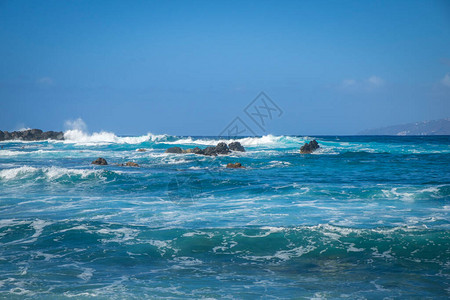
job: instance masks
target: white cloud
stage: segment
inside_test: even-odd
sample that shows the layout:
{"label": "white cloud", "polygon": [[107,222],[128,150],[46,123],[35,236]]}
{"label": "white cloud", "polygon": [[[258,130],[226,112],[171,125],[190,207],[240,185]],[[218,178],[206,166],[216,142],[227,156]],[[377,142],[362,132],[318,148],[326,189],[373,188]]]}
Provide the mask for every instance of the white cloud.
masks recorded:
{"label": "white cloud", "polygon": [[48,77],[43,77],[38,79],[37,79],[36,83],[41,86],[50,86],[54,85],[54,80],[52,78]]}
{"label": "white cloud", "polygon": [[450,74],[447,73],[441,81],[441,83],[445,86],[450,87]]}
{"label": "white cloud", "polygon": [[84,132],[88,131],[87,130],[87,126],[85,122],[80,118],[79,118],[75,120],[66,120],[64,126],[65,126],[67,130],[78,130]]}
{"label": "white cloud", "polygon": [[382,87],[385,83],[385,81],[381,78],[377,76],[374,75],[364,80],[347,79],[343,80],[341,84],[341,88],[342,88],[349,91],[358,92],[371,91],[377,88]]}
{"label": "white cloud", "polygon": [[375,76],[371,76],[371,77],[367,79],[367,81],[370,85],[375,86],[382,86],[384,84],[384,80],[382,78]]}
{"label": "white cloud", "polygon": [[356,80],[352,79],[345,79],[347,80],[343,80],[342,85],[345,88],[351,87],[356,85]]}

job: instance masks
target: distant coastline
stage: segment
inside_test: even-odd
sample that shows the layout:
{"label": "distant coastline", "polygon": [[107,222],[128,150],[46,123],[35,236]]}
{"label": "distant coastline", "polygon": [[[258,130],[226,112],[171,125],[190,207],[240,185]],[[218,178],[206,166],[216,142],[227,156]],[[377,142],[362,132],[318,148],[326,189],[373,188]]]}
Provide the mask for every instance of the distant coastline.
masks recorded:
{"label": "distant coastline", "polygon": [[39,129],[26,129],[28,130],[15,131],[11,132],[7,131],[0,131],[0,141],[11,140],[19,140],[30,141],[47,140],[49,139],[54,140],[64,140],[64,133],[60,131],[59,132],[53,131],[43,131]]}
{"label": "distant coastline", "polygon": [[406,136],[411,136],[438,135],[450,135],[450,118],[436,120],[426,121],[405,124],[395,125],[372,129],[365,130],[358,133],[358,135],[383,135]]}

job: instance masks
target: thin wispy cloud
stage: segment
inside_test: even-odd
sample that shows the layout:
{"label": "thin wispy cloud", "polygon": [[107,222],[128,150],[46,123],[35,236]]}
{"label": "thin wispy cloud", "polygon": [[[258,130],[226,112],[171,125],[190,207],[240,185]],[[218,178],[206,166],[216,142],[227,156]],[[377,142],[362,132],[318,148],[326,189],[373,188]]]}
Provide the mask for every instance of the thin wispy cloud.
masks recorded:
{"label": "thin wispy cloud", "polygon": [[352,79],[345,79],[344,81],[343,79],[342,86],[342,87],[346,88],[351,87],[356,85],[356,80]]}
{"label": "thin wispy cloud", "polygon": [[450,87],[450,75],[448,72],[441,81],[441,84],[447,87]]}
{"label": "thin wispy cloud", "polygon": [[371,77],[367,79],[367,81],[370,85],[378,87],[384,85],[384,80],[381,78],[377,76],[371,76]]}
{"label": "thin wispy cloud", "polygon": [[370,91],[381,87],[385,85],[385,80],[378,76],[373,75],[366,79],[355,80],[357,79],[344,79],[341,83],[340,85],[341,89],[349,91]]}
{"label": "thin wispy cloud", "polygon": [[40,86],[42,87],[46,87],[53,86],[55,84],[53,79],[49,77],[42,77],[38,79],[37,79],[36,83]]}

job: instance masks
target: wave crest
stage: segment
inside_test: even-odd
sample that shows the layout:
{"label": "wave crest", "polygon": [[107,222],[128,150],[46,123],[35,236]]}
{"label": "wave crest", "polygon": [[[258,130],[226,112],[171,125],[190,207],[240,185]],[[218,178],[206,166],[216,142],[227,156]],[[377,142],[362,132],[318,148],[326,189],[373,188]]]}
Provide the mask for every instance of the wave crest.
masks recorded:
{"label": "wave crest", "polygon": [[25,179],[32,177],[44,177],[50,180],[58,179],[64,176],[68,176],[70,177],[74,176],[82,178],[86,178],[93,175],[96,176],[100,175],[104,170],[84,169],[71,169],[55,167],[54,166],[46,168],[39,168],[28,166],[22,166],[22,167],[0,170],[0,179],[6,180]]}
{"label": "wave crest", "polygon": [[102,131],[89,134],[83,131],[75,129],[65,131],[64,133],[65,143],[75,143],[83,145],[96,144],[109,144],[113,143],[124,144],[139,144],[147,141],[151,141],[153,142],[166,139],[169,136],[165,135],[154,135],[150,133],[146,135],[134,137],[120,137],[111,132]]}

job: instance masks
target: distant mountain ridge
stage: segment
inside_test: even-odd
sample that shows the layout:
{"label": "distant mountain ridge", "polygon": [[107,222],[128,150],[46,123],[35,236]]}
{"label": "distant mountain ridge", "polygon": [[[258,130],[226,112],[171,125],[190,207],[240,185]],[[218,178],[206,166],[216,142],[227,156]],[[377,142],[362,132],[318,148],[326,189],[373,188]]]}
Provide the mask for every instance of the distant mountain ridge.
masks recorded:
{"label": "distant mountain ridge", "polygon": [[433,120],[397,125],[373,129],[370,129],[359,132],[360,135],[395,135],[399,136],[416,135],[450,135],[450,117],[445,119]]}

